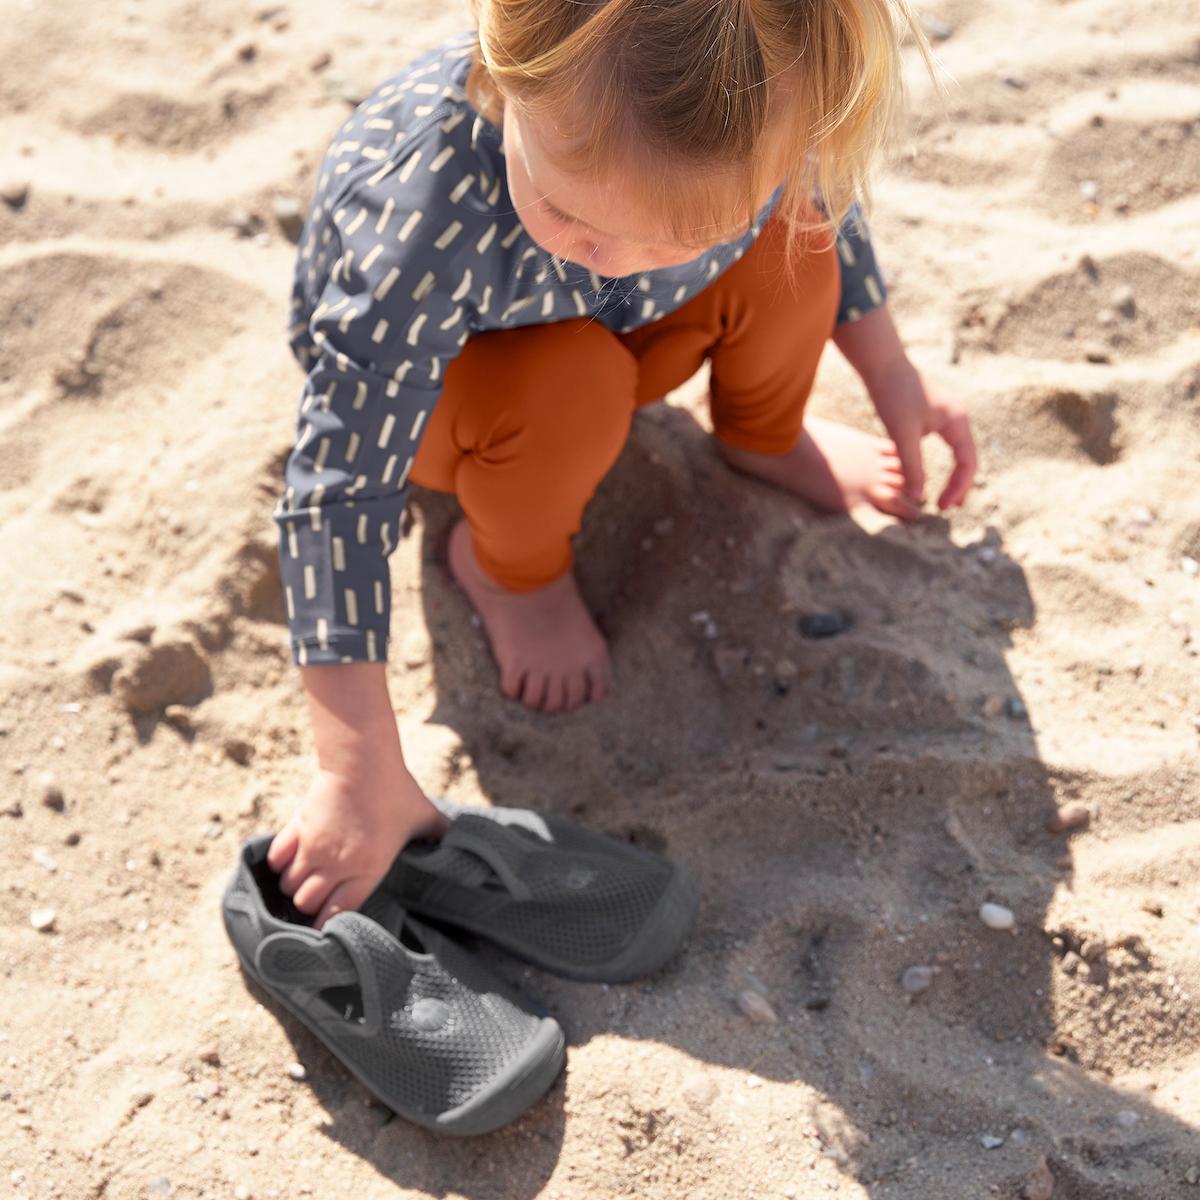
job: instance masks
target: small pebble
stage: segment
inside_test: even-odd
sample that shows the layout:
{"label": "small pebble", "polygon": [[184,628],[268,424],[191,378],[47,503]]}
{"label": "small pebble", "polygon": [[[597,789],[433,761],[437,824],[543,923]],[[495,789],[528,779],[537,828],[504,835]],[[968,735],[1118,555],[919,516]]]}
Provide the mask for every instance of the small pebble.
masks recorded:
{"label": "small pebble", "polygon": [[290,1078],[296,1081],[302,1081],[306,1079],[307,1075],[306,1069],[302,1064],[295,1062],[286,1067],[286,1072]]}
{"label": "small pebble", "polygon": [[56,812],[63,812],[65,807],[65,798],[62,790],[53,772],[44,771],[36,778],[42,804]]}
{"label": "small pebble", "polygon": [[200,1062],[210,1066],[217,1067],[221,1067],[221,1061],[219,1053],[216,1049],[211,1048],[202,1051],[198,1057]]}
{"label": "small pebble", "polygon": [[982,922],[990,928],[997,930],[1011,930],[1015,924],[1015,918],[1013,912],[1006,907],[992,902],[986,902],[979,908],[979,916]]}
{"label": "small pebble", "polygon": [[993,694],[986,697],[982,703],[981,708],[981,712],[984,717],[988,719],[994,719],[1000,716],[1004,710],[1004,699],[998,695]]}
{"label": "small pebble", "polygon": [[244,766],[248,765],[254,754],[254,745],[247,740],[239,738],[228,738],[224,744],[224,750],[227,757],[237,764]]}
{"label": "small pebble", "polygon": [[1194,558],[1189,556],[1183,556],[1180,563],[1181,569],[1184,575],[1190,578],[1195,578],[1200,572],[1200,562]]}
{"label": "small pebble", "polygon": [[1026,80],[1022,76],[1015,74],[1007,74],[1002,77],[1003,83],[1007,86],[1016,90],[1024,90],[1028,85]]}
{"label": "small pebble", "polygon": [[954,26],[949,22],[941,18],[929,14],[921,13],[920,18],[921,26],[927,38],[933,42],[941,42],[949,39],[954,34]]}
{"label": "small pebble", "polygon": [[363,90],[344,77],[334,74],[329,74],[324,77],[324,84],[327,94],[333,98],[338,99],[353,107],[361,103],[364,98]]}
{"label": "small pebble", "polygon": [[251,1193],[245,1185],[238,1185],[234,1191],[234,1200],[251,1200]]}
{"label": "small pebble", "polygon": [[165,707],[163,715],[166,722],[183,734],[189,734],[194,732],[191,709],[186,705],[170,704]]}
{"label": "small pebble", "polygon": [[1020,698],[1010,697],[1004,701],[1004,712],[1007,717],[1012,720],[1025,720],[1028,716],[1028,711],[1026,706]]}
{"label": "small pebble", "polygon": [[977,551],[977,557],[980,562],[985,565],[991,565],[996,561],[998,554],[998,549],[993,545],[987,544],[979,547]]}
{"label": "small pebble", "polygon": [[281,231],[293,243],[297,242],[303,227],[305,213],[303,205],[295,198],[290,196],[281,196],[273,198],[272,211],[275,219]]}
{"label": "small pebble", "polygon": [[1100,191],[1099,184],[1094,180],[1083,180],[1079,185],[1079,193],[1082,199],[1086,202],[1093,202],[1097,200]]}
{"label": "small pebble", "polygon": [[31,855],[32,861],[52,874],[57,871],[57,863],[46,847],[38,846],[32,850]]}
{"label": "small pebble", "polygon": [[798,622],[799,631],[804,637],[814,639],[828,638],[842,634],[851,628],[852,620],[848,615],[837,612],[817,612],[802,615]]}
{"label": "small pebble", "polygon": [[263,228],[261,218],[256,214],[244,209],[233,209],[228,216],[228,226],[241,238],[252,238]]}
{"label": "small pebble", "polygon": [[322,51],[312,58],[309,64],[310,70],[316,73],[324,70],[332,63],[332,55],[327,51]]}
{"label": "small pebble", "polygon": [[7,180],[0,183],[0,198],[10,209],[19,210],[25,206],[30,193],[30,185],[28,181],[22,180]]}
{"label": "small pebble", "polygon": [[707,1110],[719,1095],[719,1087],[715,1080],[705,1074],[698,1073],[689,1076],[684,1082],[681,1088],[681,1094],[690,1107],[698,1111]]}
{"label": "small pebble", "polygon": [[65,835],[63,840],[65,845],[70,846],[78,845],[81,839],[81,835],[78,831],[72,830]]}
{"label": "small pebble", "polygon": [[1131,1110],[1120,1110],[1116,1116],[1116,1122],[1123,1130],[1132,1130],[1138,1123],[1139,1119],[1139,1115],[1135,1112]]}
{"label": "small pebble", "polygon": [[151,1181],[148,1190],[152,1196],[166,1196],[170,1195],[172,1189],[170,1181],[167,1177],[159,1177]]}
{"label": "small pebble", "polygon": [[1098,267],[1093,257],[1085,252],[1078,261],[1078,268],[1090,277],[1094,278],[1098,276]]}
{"label": "small pebble", "polygon": [[789,684],[798,676],[799,669],[793,661],[787,658],[781,658],[773,665],[773,675],[777,683]]}
{"label": "small pebble", "polygon": [[1136,306],[1135,293],[1129,285],[1122,285],[1113,290],[1110,296],[1110,303],[1116,311],[1127,317],[1133,317],[1136,312]]}
{"label": "small pebble", "polygon": [[932,969],[926,965],[915,965],[907,968],[903,973],[901,980],[901,986],[906,993],[913,995],[923,992],[931,986],[933,975]]}
{"label": "small pebble", "polygon": [[139,1108],[145,1107],[154,1099],[155,1093],[150,1089],[143,1087],[135,1087],[130,1094],[130,1099],[135,1106]]}
{"label": "small pebble", "polygon": [[1066,832],[1086,826],[1090,819],[1090,812],[1086,805],[1080,802],[1073,802],[1059,807],[1045,825],[1047,832],[1054,834]]}
{"label": "small pebble", "polygon": [[1025,1178],[1022,1185],[1021,1196],[1023,1200],[1052,1200],[1055,1183],[1054,1176],[1044,1155]]}
{"label": "small pebble", "polygon": [[1155,522],[1156,518],[1153,512],[1147,508],[1143,507],[1137,507],[1132,512],[1130,518],[1131,523],[1139,527],[1145,528],[1152,526]]}
{"label": "small pebble", "polygon": [[1111,364],[1112,356],[1110,349],[1102,343],[1092,341],[1084,344],[1083,351],[1084,357],[1087,362],[1098,364]]}
{"label": "small pebble", "polygon": [[998,1136],[985,1134],[980,1137],[980,1142],[983,1148],[990,1150],[999,1148],[1004,1145],[1005,1139]]}
{"label": "small pebble", "polygon": [[30,923],[33,929],[39,932],[51,932],[55,929],[56,921],[56,914],[53,909],[44,908],[33,910],[30,914]]}
{"label": "small pebble", "polygon": [[756,990],[746,989],[737,994],[737,1005],[740,1010],[752,1023],[766,1025],[778,1024],[778,1017],[768,1000]]}
{"label": "small pebble", "polygon": [[1185,1171],[1184,1178],[1186,1183],[1191,1186],[1195,1186],[1200,1183],[1200,1167],[1192,1166]]}

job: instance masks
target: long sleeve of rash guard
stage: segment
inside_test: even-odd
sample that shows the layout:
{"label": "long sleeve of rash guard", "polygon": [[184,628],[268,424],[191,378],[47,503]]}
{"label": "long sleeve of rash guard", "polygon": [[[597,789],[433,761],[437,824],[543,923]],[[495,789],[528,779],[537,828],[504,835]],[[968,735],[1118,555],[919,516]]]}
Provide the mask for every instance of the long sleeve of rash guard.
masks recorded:
{"label": "long sleeve of rash guard", "polygon": [[[337,258],[308,323],[310,360],[300,405],[296,440],[285,467],[285,493],[275,513],[281,536],[281,571],[295,663],[308,664],[385,660],[391,607],[387,558],[399,540],[407,480],[424,425],[440,393],[446,366],[468,338],[487,290],[473,285],[474,229],[489,220],[482,200],[448,214],[445,191],[458,192],[464,170],[451,171],[417,139],[400,160],[368,176],[364,170],[333,202],[332,243],[322,249]],[[419,231],[422,222],[437,223],[439,228]],[[310,238],[309,255],[322,250]]]}

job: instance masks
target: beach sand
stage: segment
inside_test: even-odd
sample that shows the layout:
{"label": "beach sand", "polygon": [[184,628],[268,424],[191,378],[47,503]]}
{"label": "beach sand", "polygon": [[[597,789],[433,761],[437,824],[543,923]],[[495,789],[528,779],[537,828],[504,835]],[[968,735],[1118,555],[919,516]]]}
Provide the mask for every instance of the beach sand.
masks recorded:
{"label": "beach sand", "polygon": [[[308,203],[318,159],[354,98],[468,21],[464,8],[434,4],[7,0],[0,36],[0,375],[0,810],[0,1192],[27,1200],[154,1197],[754,1200],[777,1198],[1149,1200],[1200,1195],[1200,577],[1200,41],[1175,2],[946,0],[925,10],[949,87],[940,101],[909,47],[910,112],[877,182],[872,230],[901,332],[933,382],[970,406],[984,475],[964,511],[904,528],[871,513],[829,519],[724,469],[706,438],[702,379],[638,418],[628,448],[589,510],[580,549],[584,590],[612,641],[618,690],[606,704],[562,718],[537,717],[500,698],[485,641],[442,563],[452,504],[416,493],[411,534],[394,555],[392,691],[413,770],[426,789],[458,800],[549,807],[690,862],[705,898],[689,951],[665,974],[629,988],[576,986],[510,966],[569,1032],[566,1076],[515,1126],[469,1142],[443,1142],[382,1110],[306,1031],[247,989],[219,921],[219,897],[241,839],[284,820],[311,770],[311,739],[283,624],[272,513],[302,380],[283,338],[293,248],[274,217],[277,199]],[[861,387],[832,349],[822,368],[814,410],[873,428]],[[822,641],[800,635],[801,615],[833,609],[852,615],[850,631]],[[736,1002],[747,989],[765,995],[777,1022],[754,1024]],[[1011,932],[981,922],[984,901],[1013,911]],[[1056,834],[1046,827],[1069,804],[1086,823]],[[930,986],[910,995],[901,980],[914,965]]]}

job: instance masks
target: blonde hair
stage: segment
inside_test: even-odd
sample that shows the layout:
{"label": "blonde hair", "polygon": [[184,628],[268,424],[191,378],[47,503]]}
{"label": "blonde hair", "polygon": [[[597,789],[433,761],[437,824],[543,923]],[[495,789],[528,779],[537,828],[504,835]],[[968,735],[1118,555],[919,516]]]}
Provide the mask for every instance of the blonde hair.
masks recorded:
{"label": "blonde hair", "polygon": [[[467,82],[469,97],[485,116],[499,125],[506,100],[532,115],[550,115],[574,148],[570,165],[599,172],[617,162],[638,166],[636,184],[683,244],[705,244],[704,231],[746,225],[782,175],[787,182],[777,210],[795,237],[840,224],[854,201],[869,206],[869,168],[888,136],[902,96],[900,43],[910,33],[933,76],[933,55],[907,0],[472,0],[478,27],[477,55]],[[729,184],[742,192],[734,213],[729,212]],[[819,195],[825,214],[812,208]]]}

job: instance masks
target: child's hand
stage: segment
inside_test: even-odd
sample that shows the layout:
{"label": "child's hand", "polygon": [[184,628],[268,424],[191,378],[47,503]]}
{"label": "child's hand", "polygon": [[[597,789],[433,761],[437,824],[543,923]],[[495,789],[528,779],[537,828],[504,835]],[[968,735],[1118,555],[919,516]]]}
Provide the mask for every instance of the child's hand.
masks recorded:
{"label": "child's hand", "polygon": [[384,753],[358,762],[352,779],[320,769],[295,813],[275,837],[268,852],[268,865],[281,875],[280,886],[300,911],[315,915],[318,929],[336,912],[356,909],[372,893],[403,846],[417,836],[440,836],[448,826],[447,819],[432,806],[397,755]]}
{"label": "child's hand", "polygon": [[905,479],[905,494],[918,505],[924,501],[925,479],[921,442],[927,434],[936,433],[950,446],[956,464],[937,502],[939,511],[962,505],[973,480],[977,466],[977,454],[966,412],[959,406],[932,393],[912,363],[905,358],[892,369],[872,379],[867,385],[871,399],[896,447]]}

